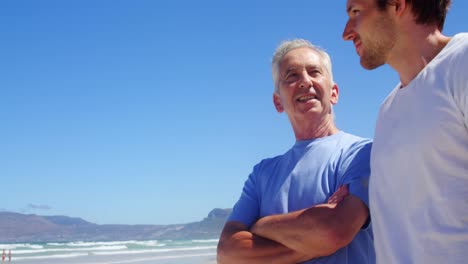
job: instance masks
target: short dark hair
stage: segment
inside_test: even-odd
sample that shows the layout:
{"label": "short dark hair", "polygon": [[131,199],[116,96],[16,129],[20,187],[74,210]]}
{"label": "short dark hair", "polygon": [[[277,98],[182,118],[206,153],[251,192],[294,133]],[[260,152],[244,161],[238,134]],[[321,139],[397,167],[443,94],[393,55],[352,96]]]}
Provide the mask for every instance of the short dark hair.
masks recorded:
{"label": "short dark hair", "polygon": [[[407,4],[411,5],[412,11],[416,19],[416,23],[421,24],[436,24],[440,30],[442,30],[445,22],[446,15],[448,11],[451,4],[451,0],[404,0]],[[386,10],[388,5],[394,4],[394,0],[376,0],[378,7],[382,10]]]}

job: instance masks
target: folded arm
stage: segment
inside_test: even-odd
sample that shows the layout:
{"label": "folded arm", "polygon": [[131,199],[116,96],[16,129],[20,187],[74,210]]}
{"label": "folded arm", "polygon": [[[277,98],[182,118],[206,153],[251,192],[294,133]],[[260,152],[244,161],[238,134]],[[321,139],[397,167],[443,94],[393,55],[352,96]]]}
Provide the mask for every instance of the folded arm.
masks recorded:
{"label": "folded arm", "polygon": [[276,264],[292,264],[302,262],[308,259],[305,256],[305,255],[292,250],[279,243],[258,236],[249,232],[247,226],[239,222],[230,221],[232,222],[227,222],[220,237],[217,252],[217,264],[240,264],[244,263],[253,264]]}
{"label": "folded arm", "polygon": [[352,195],[348,195],[339,199],[339,203],[335,204],[323,204],[286,214],[269,216],[262,218],[252,227],[251,232],[257,235],[280,243],[293,250],[306,255],[309,259],[333,254],[339,249],[349,244],[362,227],[366,222],[369,215],[369,211],[366,205],[358,198]]}

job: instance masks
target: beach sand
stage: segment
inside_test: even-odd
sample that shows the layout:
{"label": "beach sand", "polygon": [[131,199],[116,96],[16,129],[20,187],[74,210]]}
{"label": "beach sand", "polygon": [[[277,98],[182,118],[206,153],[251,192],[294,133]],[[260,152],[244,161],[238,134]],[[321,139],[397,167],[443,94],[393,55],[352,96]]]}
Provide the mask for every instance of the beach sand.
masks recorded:
{"label": "beach sand", "polygon": [[131,254],[127,254],[110,256],[98,256],[94,255],[71,258],[61,258],[53,259],[55,258],[28,260],[19,260],[15,261],[13,258],[11,262],[5,261],[0,264],[216,264],[216,254],[213,252],[205,252],[205,253],[189,255],[164,255],[147,253],[149,254],[139,254],[136,256]]}

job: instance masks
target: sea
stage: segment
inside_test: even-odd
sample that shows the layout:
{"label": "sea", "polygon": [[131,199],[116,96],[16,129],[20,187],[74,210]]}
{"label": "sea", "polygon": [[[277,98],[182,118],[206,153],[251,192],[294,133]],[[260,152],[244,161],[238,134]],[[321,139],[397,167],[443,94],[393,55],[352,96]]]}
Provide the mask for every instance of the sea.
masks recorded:
{"label": "sea", "polygon": [[[43,243],[0,244],[0,254],[5,250],[5,259],[0,263],[35,264],[146,264],[212,264],[216,263],[216,247],[219,239],[209,239],[207,240],[151,240],[143,241],[131,240],[127,241],[87,242]],[[11,261],[8,255],[11,250]]]}

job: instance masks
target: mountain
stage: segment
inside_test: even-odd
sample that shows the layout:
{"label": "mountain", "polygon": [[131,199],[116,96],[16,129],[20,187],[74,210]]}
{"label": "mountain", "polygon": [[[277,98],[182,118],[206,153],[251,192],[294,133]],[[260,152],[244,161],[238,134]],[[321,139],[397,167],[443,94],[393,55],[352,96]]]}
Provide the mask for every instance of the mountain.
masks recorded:
{"label": "mountain", "polygon": [[141,240],[166,239],[201,239],[218,238],[224,224],[232,209],[222,209],[216,208],[211,211],[206,218],[201,221],[184,224],[164,225],[100,225],[89,222],[79,218],[64,216],[42,216],[31,214],[24,214],[9,212],[0,212],[0,243],[43,242],[93,241]]}

